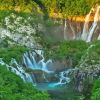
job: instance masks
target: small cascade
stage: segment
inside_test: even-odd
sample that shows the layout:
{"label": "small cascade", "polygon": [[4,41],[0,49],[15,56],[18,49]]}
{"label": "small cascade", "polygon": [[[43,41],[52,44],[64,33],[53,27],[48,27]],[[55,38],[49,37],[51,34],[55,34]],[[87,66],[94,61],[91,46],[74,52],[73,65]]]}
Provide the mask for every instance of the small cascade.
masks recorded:
{"label": "small cascade", "polygon": [[33,69],[33,67],[35,67],[32,63],[28,56],[28,55],[27,51],[24,55],[23,60],[25,65],[30,68]]}
{"label": "small cascade", "polygon": [[74,70],[72,69],[68,69],[67,71],[63,71],[59,73],[58,78],[59,76],[59,81],[55,83],[48,85],[51,87],[60,86],[64,85],[68,83],[70,83],[71,79],[69,77],[69,73],[70,73]]}
{"label": "small cascade", "polygon": [[[33,82],[31,75],[25,72],[22,67],[20,67],[16,60],[12,58],[11,63],[10,64],[13,66],[14,63],[15,64],[18,71],[20,72],[21,74],[24,75],[24,78],[23,78],[25,81],[27,81],[27,82],[32,82],[32,83],[35,83]],[[34,79],[35,80],[35,79]],[[35,82],[36,82],[36,81]]]}
{"label": "small cascade", "polygon": [[85,22],[83,27],[83,31],[81,37],[81,39],[86,41],[89,31],[89,19],[92,12],[92,8],[90,12],[89,13],[89,15],[88,13],[85,19]]}
{"label": "small cascade", "polygon": [[78,39],[83,40],[87,42],[91,42],[92,40],[96,40],[99,34],[100,29],[99,25],[100,27],[100,15],[99,17],[100,11],[100,6],[96,6],[96,7],[91,8],[90,12],[86,15],[85,19],[85,23],[84,21],[84,17],[82,16],[76,16],[75,18],[73,17],[69,19],[64,19],[63,28],[64,26],[63,30],[64,30],[63,34],[64,36],[64,40],[66,40],[73,39],[71,40]]}
{"label": "small cascade", "polygon": [[33,83],[34,86],[35,83],[33,81],[31,76],[29,75],[31,74],[26,73],[23,69],[23,68],[19,66],[16,60],[12,58],[10,65],[6,64],[2,59],[1,57],[0,60],[0,65],[4,65],[8,68],[7,69],[11,71],[17,75],[21,77],[19,78],[22,78],[25,83],[26,81],[29,82]]}
{"label": "small cascade", "polygon": [[29,53],[32,61],[32,65],[34,65],[35,69],[37,64],[37,63],[34,57],[35,54],[32,52],[33,53]]}
{"label": "small cascade", "polygon": [[[41,70],[48,73],[49,73],[53,72],[48,70],[48,65],[52,64],[52,60],[49,60],[45,61],[45,59],[43,55],[43,51],[42,50],[38,50],[36,51],[35,49],[35,52],[26,52],[23,57],[23,62],[25,66],[34,70],[37,70],[35,69],[40,70]],[[37,56],[40,58],[37,62],[36,59]]]}
{"label": "small cascade", "polygon": [[94,21],[89,31],[89,34],[86,41],[89,42],[91,41],[93,34],[97,26],[99,20],[99,16],[100,6],[99,7],[98,5],[97,10],[94,17]]}
{"label": "small cascade", "polygon": [[60,77],[60,81],[54,85],[61,85],[66,84],[70,82],[70,77],[69,79],[68,75],[70,71],[71,70],[67,70],[67,71],[60,72],[60,76],[58,77]]}
{"label": "small cascade", "polygon": [[67,22],[65,18],[64,29],[64,40],[67,40],[67,33],[66,35],[67,29]]}

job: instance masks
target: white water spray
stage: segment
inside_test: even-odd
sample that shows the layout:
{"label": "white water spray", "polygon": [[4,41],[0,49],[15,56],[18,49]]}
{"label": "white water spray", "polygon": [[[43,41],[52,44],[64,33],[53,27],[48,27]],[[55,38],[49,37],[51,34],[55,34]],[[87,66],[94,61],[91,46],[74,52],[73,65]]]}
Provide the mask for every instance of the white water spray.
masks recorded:
{"label": "white water spray", "polygon": [[90,10],[89,15],[88,13],[85,19],[85,22],[83,27],[83,31],[81,37],[81,39],[86,41],[88,35],[89,29],[89,20],[92,10],[91,8],[91,12]]}
{"label": "white water spray", "polygon": [[99,7],[98,5],[97,10],[94,17],[94,21],[89,31],[89,36],[88,34],[87,42],[90,42],[92,38],[94,32],[97,26],[99,20],[99,16],[100,6]]}
{"label": "white water spray", "polygon": [[[4,65],[8,68],[7,69],[19,76],[21,77],[19,78],[22,78],[25,83],[26,81],[29,82],[34,83],[31,76],[29,75],[31,74],[26,73],[23,69],[23,68],[19,66],[16,60],[12,58],[10,65],[6,64],[2,59],[1,57],[0,60],[0,65]],[[13,67],[14,64],[16,67]],[[34,84],[33,83],[33,85],[34,85]]]}
{"label": "white water spray", "polygon": [[66,31],[67,27],[67,22],[65,18],[64,30],[64,40],[67,40],[67,33],[66,35],[67,29]]}
{"label": "white water spray", "polygon": [[[45,59],[43,55],[43,51],[41,50],[36,50],[38,51],[35,50],[36,53],[30,52],[26,52],[23,57],[23,61],[26,67],[28,67],[34,70],[37,70],[35,69],[40,70],[41,70],[45,72],[50,73],[54,71],[49,71],[48,69],[48,65],[52,64],[52,60],[49,60],[45,61]],[[40,60],[37,62],[35,58],[37,55],[40,57]]]}

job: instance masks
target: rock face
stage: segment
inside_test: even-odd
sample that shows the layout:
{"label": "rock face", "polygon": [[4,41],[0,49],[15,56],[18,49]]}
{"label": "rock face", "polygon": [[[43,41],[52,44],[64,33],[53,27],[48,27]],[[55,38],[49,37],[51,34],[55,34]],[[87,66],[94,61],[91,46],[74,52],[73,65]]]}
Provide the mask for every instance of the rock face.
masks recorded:
{"label": "rock face", "polygon": [[66,70],[72,67],[72,63],[71,59],[63,58],[64,59],[59,59],[53,60],[53,63],[51,67],[49,67],[55,71],[55,72],[59,72],[65,70]]}
{"label": "rock face", "polygon": [[[98,55],[100,55],[98,50],[99,48],[99,43],[95,44],[97,45],[92,45],[88,48],[86,52],[81,59],[78,66],[77,65],[78,69],[79,70],[75,70],[74,75],[73,73],[74,79],[75,89],[81,92],[88,87],[88,85],[92,84],[92,82],[96,79],[100,77],[100,56]],[[87,83],[87,87],[86,85]]]}
{"label": "rock face", "polygon": [[31,48],[35,48],[39,46],[41,46],[36,42],[36,38],[38,37],[35,36],[37,32],[36,32],[38,29],[34,23],[32,25],[31,23],[33,19],[29,16],[30,17],[25,18],[21,16],[17,15],[19,14],[12,13],[8,16],[7,16],[2,20],[0,28],[0,38],[7,38],[15,43]]}

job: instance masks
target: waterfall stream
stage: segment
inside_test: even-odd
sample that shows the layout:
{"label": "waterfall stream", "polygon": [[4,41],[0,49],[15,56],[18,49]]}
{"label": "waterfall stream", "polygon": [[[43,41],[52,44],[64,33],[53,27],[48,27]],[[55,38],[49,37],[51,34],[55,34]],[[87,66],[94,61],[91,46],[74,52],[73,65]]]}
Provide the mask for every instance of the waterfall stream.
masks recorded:
{"label": "waterfall stream", "polygon": [[[86,41],[86,42],[90,42],[95,39],[96,39],[100,40],[99,37],[100,37],[99,34],[100,36],[99,30],[100,32],[100,15],[99,17],[100,13],[100,6],[96,6],[96,8],[92,8],[88,14],[86,16],[84,22],[82,19],[82,22],[80,21],[64,19],[64,30],[63,28],[64,32],[63,35],[64,33],[64,40],[69,40],[72,39],[70,40],[79,39]],[[80,18],[81,20],[81,17]]]}
{"label": "waterfall stream", "polygon": [[64,40],[67,40],[68,36],[67,38],[67,32],[66,34],[67,30],[67,22],[65,18],[64,25]]}
{"label": "waterfall stream", "polygon": [[[45,59],[43,55],[43,51],[41,50],[37,50],[39,51],[31,52],[26,52],[23,57],[23,61],[25,66],[34,70],[37,70],[35,69],[40,70],[41,70],[48,73],[52,72],[54,71],[49,71],[47,67],[49,65],[47,64],[52,64],[52,60],[47,60],[45,63]],[[39,58],[40,56],[40,60],[37,62],[35,58],[36,57],[38,56]],[[36,53],[35,54],[35,52],[36,52]]]}
{"label": "waterfall stream", "polygon": [[100,6],[99,7],[98,5],[97,10],[94,17],[94,21],[89,31],[89,36],[88,34],[87,42],[90,42],[92,38],[94,32],[97,26],[99,20],[99,16]]}
{"label": "waterfall stream", "polygon": [[[52,64],[51,65],[53,64],[51,63],[53,63],[51,59],[50,59],[46,61],[43,55],[43,51],[41,50],[37,50],[39,51],[35,51],[35,53],[31,52],[27,52],[24,54],[23,61],[26,67],[30,68],[34,70],[39,70],[43,71],[43,74],[42,75],[45,81],[48,82],[49,82],[44,73],[45,72],[48,74],[56,73],[52,70],[50,70],[48,69],[48,65]],[[55,86],[69,83],[70,82],[70,78],[67,77],[67,72],[68,74],[69,70],[65,71],[63,71],[59,73],[59,81],[51,85],[54,86]],[[39,58],[40,57],[39,61],[36,61],[36,60],[37,54]],[[66,77],[65,75],[66,73]]]}
{"label": "waterfall stream", "polygon": [[[25,72],[22,67],[19,66],[16,60],[12,58],[10,65],[6,64],[2,59],[1,57],[0,59],[0,65],[5,65],[9,71],[10,69],[11,72],[15,72],[14,73],[22,78],[24,82],[25,82],[25,81],[34,83],[32,79],[31,75]],[[13,67],[13,65],[14,65],[14,66]]]}
{"label": "waterfall stream", "polygon": [[[92,40],[93,35],[97,28],[99,20],[99,19],[100,5],[99,7],[98,5],[94,16],[94,20],[90,28],[89,27],[90,17],[93,11],[93,7],[91,10],[87,16],[86,16],[84,25],[83,30],[81,37],[81,39],[86,41],[87,42],[91,42]],[[98,35],[98,39],[99,41],[99,37]]]}
{"label": "waterfall stream", "polygon": [[88,35],[89,29],[89,20],[92,10],[88,13],[90,14],[86,14],[88,15],[86,16],[83,28],[83,30],[82,34],[81,39],[86,41]]}
{"label": "waterfall stream", "polygon": [[[86,60],[88,56],[88,54],[91,48],[95,46],[96,45],[90,45],[90,46],[87,50],[86,52],[82,57],[80,61],[79,66],[72,69],[67,69],[62,71],[56,72],[48,68],[49,66],[50,68],[50,63],[54,68],[53,63],[53,61],[52,60],[48,60],[46,61],[44,56],[43,54],[43,50],[39,50],[31,51],[24,53],[22,59],[22,63],[21,65],[17,63],[17,62],[13,57],[11,60],[10,64],[6,64],[3,60],[4,59],[0,58],[0,65],[2,65],[6,66],[6,68],[17,75],[25,82],[30,82],[39,89],[41,90],[50,89],[59,88],[57,87],[62,88],[60,87],[64,86],[72,81],[71,77],[75,78],[74,79],[75,87],[76,88],[80,91],[81,91],[81,86],[80,88],[82,80],[84,81],[85,78],[91,77],[92,81],[95,77],[95,76],[99,76],[100,72],[100,69],[99,68],[90,73],[91,72],[88,72],[82,69],[83,68],[85,67],[80,67],[84,65]],[[25,69],[27,68],[32,70],[30,72],[26,72]]]}
{"label": "waterfall stream", "polygon": [[[48,85],[46,86],[51,87],[61,86],[66,84],[70,82],[70,78],[68,76],[68,72],[69,74],[70,70],[58,72],[57,76],[58,78],[59,79],[54,82],[53,83],[48,80],[47,76],[50,75],[54,75],[51,77],[56,78],[55,75],[56,73],[52,70],[54,69],[50,70],[49,71],[48,65],[49,67],[51,63],[52,66],[52,62],[53,63],[51,59],[50,59],[46,61],[44,57],[43,52],[42,50],[35,50],[35,52],[31,51],[24,53],[22,59],[23,64],[21,65],[20,66],[14,58],[12,58],[10,64],[6,64],[3,60],[4,59],[0,58],[0,65],[5,65],[7,68],[9,70],[22,78],[24,82],[30,82],[34,85],[36,85],[34,86],[38,85],[37,79],[37,75],[39,75],[40,72],[41,72],[40,76],[39,76],[41,80],[42,78],[43,80],[42,84],[45,83],[43,84],[47,83],[46,84],[48,83]],[[31,72],[29,73],[24,70],[26,68],[31,69]],[[34,74],[35,70],[38,73],[36,74]],[[38,55],[38,60],[37,58]]]}

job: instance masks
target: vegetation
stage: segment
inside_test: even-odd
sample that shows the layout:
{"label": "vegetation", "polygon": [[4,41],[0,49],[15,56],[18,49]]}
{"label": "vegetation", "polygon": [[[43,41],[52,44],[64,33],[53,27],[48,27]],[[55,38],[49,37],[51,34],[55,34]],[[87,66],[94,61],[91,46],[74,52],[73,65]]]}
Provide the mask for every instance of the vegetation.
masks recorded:
{"label": "vegetation", "polygon": [[40,12],[39,8],[41,9],[43,13],[45,13],[46,16],[48,12],[48,15],[51,15],[49,14],[53,15],[53,13],[62,13],[62,16],[65,17],[71,16],[82,15],[86,15],[89,11],[91,8],[92,7],[96,4],[100,3],[100,0],[78,0],[80,1],[75,0],[71,1],[72,0],[37,0],[39,1],[35,0],[11,0],[7,1],[9,0],[0,0],[0,10],[14,10],[20,12],[18,11],[25,12],[29,12],[36,11]]}
{"label": "vegetation", "polygon": [[38,90],[34,88],[36,87],[33,87],[33,85],[29,83],[24,83],[20,77],[19,77],[13,73],[7,70],[5,66],[1,66],[0,64],[0,100],[50,100],[50,99],[47,93],[38,91]]}
{"label": "vegetation", "polygon": [[61,59],[65,57],[67,58],[71,58],[73,63],[74,68],[78,63],[80,60],[82,56],[86,51],[89,45],[90,44],[88,44],[85,42],[80,40],[76,41],[77,40],[73,41],[64,41],[59,43],[59,45],[55,44],[57,45],[51,46],[52,47],[48,49],[47,48],[45,53],[46,57],[56,59]]}
{"label": "vegetation", "polygon": [[[46,50],[46,54],[44,54],[48,57],[55,59],[63,59],[61,58],[66,57],[68,59],[72,59],[73,65],[73,67],[77,66],[78,67],[81,69],[82,69],[83,73],[85,71],[87,71],[91,73],[94,69],[94,71],[99,69],[100,67],[100,41],[90,42],[92,43],[87,43],[83,41],[78,41],[74,40],[76,41],[67,41],[61,42],[55,45],[50,47],[50,48]],[[70,91],[62,90],[65,91],[64,94],[61,96],[58,97],[57,100],[66,100],[63,98],[66,98],[70,100],[98,100],[100,99],[99,86],[100,88],[100,80],[97,80],[96,83],[94,79],[91,83],[88,78],[87,80],[86,78],[86,81],[84,81],[84,88],[83,90],[79,95],[76,90],[76,92],[74,91],[73,93],[73,89],[71,92],[71,88],[67,89]],[[88,51],[88,50],[88,49],[92,44],[93,47]],[[89,52],[87,54],[87,51]],[[97,76],[94,77],[97,78]],[[66,95],[64,95],[65,94],[66,92]],[[56,97],[55,95],[54,97]]]}
{"label": "vegetation", "polygon": [[64,17],[72,16],[81,15],[86,15],[89,11],[91,8],[91,6],[92,8],[95,4],[100,3],[100,0],[90,0],[92,1],[88,0],[78,0],[80,1],[75,0],[71,1],[73,0],[39,0],[43,2],[45,6],[48,10],[49,13],[61,13],[65,16]]}
{"label": "vegetation", "polygon": [[0,58],[4,58],[2,59],[7,63],[9,63],[11,60],[11,58],[14,58],[19,62],[21,58],[23,53],[28,50],[27,48],[19,46],[11,46],[13,47],[4,48],[0,48]]}
{"label": "vegetation", "polygon": [[[94,63],[97,63],[98,62],[100,57],[96,55],[100,55],[100,48],[99,50],[100,45],[100,41],[90,42],[92,43],[86,43],[85,41],[79,40],[75,40],[73,41],[67,41],[59,42],[55,44],[48,44],[45,50],[45,56],[48,58],[57,59],[61,59],[66,57],[67,58],[71,58],[73,63],[74,68],[77,64],[78,64],[81,59],[82,56],[86,53],[88,48],[89,48],[90,45],[94,45],[89,51],[88,58],[89,58],[87,62],[85,63],[91,64],[89,63],[93,64],[91,61],[95,60],[96,62]],[[84,59],[85,59],[87,55],[85,55]]]}
{"label": "vegetation", "polygon": [[[33,87],[32,86],[31,84],[27,83],[23,83],[21,79],[14,74],[10,72],[5,69],[5,66],[0,66],[0,75],[2,74],[4,75],[0,76],[1,85],[0,90],[0,99],[3,100],[18,100],[16,99],[23,100],[49,100],[49,98],[47,94],[43,92],[40,92]],[[89,56],[91,56],[91,57],[88,62],[85,63],[88,64],[88,68],[89,67],[94,64],[90,62],[94,59],[91,58],[95,58],[94,60],[97,61],[100,54],[100,50],[99,49],[100,45],[100,41],[96,41],[89,44],[83,41],[63,41],[58,44],[54,45],[49,44],[45,46],[46,50],[46,56],[51,58],[54,59],[62,59],[64,57],[71,58],[73,63],[73,67],[78,64],[81,58],[86,52],[87,48],[92,44],[96,45],[89,51]],[[88,84],[88,81],[85,85],[85,88],[83,92],[82,93],[78,93],[72,90],[71,91],[69,87],[69,91],[63,90],[64,94],[60,95],[57,97],[56,97],[53,95],[51,95],[51,98],[57,98],[57,100],[65,100],[65,98],[68,98],[72,100],[84,100],[84,96],[86,96],[85,98],[89,99],[90,100],[99,100],[99,89],[100,91],[99,87],[100,81],[99,80],[95,81],[94,80],[93,88],[92,85],[93,84]],[[5,62],[9,63],[11,59],[11,58],[15,58],[18,62],[20,60],[23,53],[28,50],[27,48],[19,46],[14,46],[6,48],[1,48],[0,51],[0,59],[1,57],[3,58]],[[30,94],[30,95],[31,96],[27,98],[27,95]],[[83,65],[84,69],[86,68]],[[7,84],[8,87],[6,87],[6,85]],[[4,83],[5,85],[2,85]],[[31,95],[31,94],[35,94],[33,95]],[[98,54],[98,58],[97,56]],[[96,61],[95,63],[97,63]],[[92,90],[90,89],[92,88]],[[95,54],[95,57],[94,56]]]}
{"label": "vegetation", "polygon": [[[95,45],[89,52],[89,56],[91,56],[88,62],[85,63],[88,63],[88,67],[92,66],[91,65],[91,59],[94,60],[91,58],[95,58],[95,63],[97,63],[99,59],[99,55],[100,53],[99,49],[100,45],[100,41],[96,41],[89,44],[83,41],[64,41],[57,44],[52,45],[50,44],[45,44],[46,52],[46,56],[53,59],[63,59],[64,57],[69,58],[71,58],[73,63],[73,67],[75,67],[79,62],[82,56],[83,55],[84,55],[87,49],[91,44],[95,44]],[[5,82],[5,79],[7,83],[4,83],[12,86],[10,87],[3,86],[6,88],[0,88],[1,89],[3,89],[0,94],[2,98],[0,98],[2,100],[17,100],[17,97],[20,100],[39,100],[37,99],[37,96],[39,96],[38,98],[42,98],[40,100],[49,100],[48,95],[42,92],[42,93],[38,91],[39,92],[34,92],[38,90],[34,89],[36,90],[29,89],[31,88],[31,84],[30,86],[29,83],[25,83],[25,86],[24,84],[22,88],[21,85],[22,80],[18,77],[18,79],[16,75],[10,72],[8,73],[12,75],[4,74],[9,72],[5,71],[7,70],[4,68],[6,66],[0,66],[1,69],[0,70],[1,72],[0,73],[2,74],[8,75],[4,77],[1,77],[5,75],[0,76],[0,78],[3,78],[3,79],[0,79],[2,81],[4,79]],[[99,80],[98,82],[96,81],[93,85],[93,89],[91,88],[92,86],[87,83],[86,82],[86,87],[82,93],[78,93],[72,90],[70,90],[71,88],[68,89],[71,91],[63,90],[63,91],[65,95],[59,95],[59,98],[56,100],[67,100],[64,98],[74,99],[79,100],[83,100],[84,96],[87,96],[87,99],[94,100],[100,100],[94,98],[99,98]],[[5,62],[9,63],[11,59],[12,58],[14,58],[18,60],[16,61],[20,61],[21,58],[23,53],[28,50],[28,49],[24,47],[18,46],[15,45],[15,46],[4,48],[0,48],[0,58],[2,57]],[[30,95],[30,97],[28,97],[33,99],[30,99],[28,99],[26,96],[29,94],[33,94],[35,95]],[[53,95],[51,95],[51,98],[57,98]],[[12,81],[15,80],[16,78],[17,82],[14,82]],[[7,97],[8,95],[10,99],[5,98]],[[6,78],[9,78],[10,76],[11,80]],[[15,84],[16,87],[14,87],[13,83],[14,84]],[[68,96],[65,94],[69,94]],[[2,82],[0,83],[4,84]],[[18,87],[18,91],[17,88],[15,88]],[[23,96],[23,97],[20,96],[24,95]],[[84,65],[83,67],[85,68]],[[19,81],[19,84],[18,81],[17,83],[18,80]],[[97,55],[98,53],[98,57]],[[0,86],[2,86],[1,84]],[[20,91],[19,89],[20,87]],[[90,90],[92,89],[92,91]],[[11,82],[8,82],[9,81]],[[26,90],[23,90],[24,89]],[[13,91],[15,92],[12,92]],[[36,98],[34,99],[33,98]]]}
{"label": "vegetation", "polygon": [[92,92],[91,100],[99,100],[100,98],[100,79],[99,79],[95,81],[93,85]]}
{"label": "vegetation", "polygon": [[[37,5],[33,2],[31,1],[33,0],[8,0],[10,1],[6,0],[0,0],[0,9],[3,10],[14,10],[20,12],[18,11],[25,12],[32,12],[33,10],[34,9],[34,12],[36,10],[38,6],[35,6]],[[34,7],[34,8],[33,8],[33,7]]]}
{"label": "vegetation", "polygon": [[[71,59],[73,64],[73,67],[78,66],[79,62],[80,62],[82,57],[86,52],[88,48],[91,44],[92,44],[96,45],[92,47],[89,52],[85,57],[83,60],[86,59],[83,65],[81,64],[82,68],[84,69],[91,70],[92,66],[94,68],[100,68],[100,41],[96,41],[91,43],[90,44],[80,40],[70,41],[63,41],[56,43],[54,43],[54,45],[52,40],[46,40],[44,36],[42,34],[41,30],[38,30],[39,24],[41,28],[41,23],[47,27],[55,25],[55,23],[51,20],[53,19],[49,19],[44,22],[43,17],[40,16],[40,14],[45,14],[43,15],[54,17],[55,15],[60,16],[63,18],[71,17],[76,16],[83,16],[87,14],[90,10],[91,8],[96,6],[96,5],[100,4],[100,0],[0,0],[0,26],[3,26],[3,28],[8,27],[3,24],[5,24],[4,20],[6,16],[8,16],[12,13],[16,14],[16,18],[19,16],[23,17],[23,19],[27,19],[31,16],[31,19],[26,21],[32,26],[32,28],[37,27],[36,31],[36,35],[32,34],[36,39],[37,42],[42,45],[45,50],[45,55],[47,58],[56,59],[61,59],[65,58],[67,59]],[[38,90],[29,83],[24,83],[18,76],[13,73],[12,73],[6,69],[6,66],[1,66],[0,64],[0,100],[46,100],[50,100],[49,96],[47,93],[38,91]],[[86,96],[85,98],[89,100],[99,100],[100,98],[100,79],[96,79],[91,85],[87,81],[86,86],[83,92],[79,94],[75,93],[75,91],[71,90],[67,91],[71,94],[67,94],[66,90],[64,90],[64,94],[63,95],[59,95],[57,99],[62,100],[63,100],[69,96],[69,100],[74,100],[72,99],[80,100],[84,100],[84,96]],[[2,42],[0,38],[0,58],[4,58],[3,59],[6,63],[10,63],[11,59],[11,58],[15,58],[19,63],[20,61],[23,53],[30,49],[23,46],[19,46],[15,44],[11,46],[9,46],[8,42],[8,38],[5,38]],[[10,16],[11,23],[14,24],[15,18],[12,19]],[[28,73],[32,70],[27,70]],[[23,37],[25,36],[25,33],[21,33],[24,34]],[[16,28],[18,26],[15,26],[15,30]],[[23,23],[23,21],[20,22]]]}

